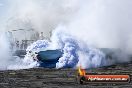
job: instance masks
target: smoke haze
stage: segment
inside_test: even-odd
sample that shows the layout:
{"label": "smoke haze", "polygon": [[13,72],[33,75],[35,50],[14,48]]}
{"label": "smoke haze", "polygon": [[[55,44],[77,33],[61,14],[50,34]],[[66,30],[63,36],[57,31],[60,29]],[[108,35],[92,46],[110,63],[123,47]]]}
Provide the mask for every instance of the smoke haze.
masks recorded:
{"label": "smoke haze", "polygon": [[49,1],[43,0],[15,0],[11,1],[7,0],[8,4],[9,4],[7,12],[9,14],[7,18],[9,18],[7,24],[9,28],[7,28],[8,30],[19,29],[19,28],[28,29],[32,28],[40,32],[43,31],[45,35],[49,37],[49,33],[50,31],[55,29],[58,25],[62,24],[66,26],[68,28],[64,31],[66,31],[72,35],[74,35],[79,39],[83,40],[92,45],[99,47],[121,48],[127,50],[131,50],[131,30],[132,26],[131,25],[132,13],[131,9],[132,3],[132,1],[128,0],[99,0],[82,0],[84,1],[78,0],[61,0],[63,1],[58,0],[54,1],[55,0],[47,0]]}
{"label": "smoke haze", "polygon": [[[80,49],[84,49],[84,47],[88,47],[88,46],[98,48],[116,48],[121,50],[126,54],[131,54],[132,50],[131,46],[132,40],[132,9],[131,11],[132,5],[132,1],[130,0],[60,0],[29,0],[4,0],[8,3],[4,4],[9,6],[6,6],[6,11],[2,14],[6,14],[2,20],[1,28],[0,30],[4,30],[25,29],[33,29],[39,32],[43,31],[45,36],[48,37],[50,36],[49,32],[53,30],[57,30],[57,32],[64,33],[74,37],[73,39],[74,39],[78,42],[79,46],[84,46]],[[52,48],[58,46],[57,40],[60,42],[58,38],[52,37],[54,36],[54,31],[51,39],[53,43],[54,42]],[[83,52],[79,53],[80,58],[85,58],[87,57],[87,53]],[[116,61],[124,60],[124,56],[123,57]],[[97,51],[98,52],[98,56],[99,58],[102,54]],[[25,36],[21,35],[23,36],[19,36],[19,38],[23,38]],[[21,31],[20,33],[16,34],[16,36],[20,35]],[[89,58],[87,62],[89,62],[90,65],[90,63]],[[67,43],[66,46],[62,46],[67,48]],[[86,44],[82,44],[83,41]],[[122,54],[118,54],[119,57]],[[129,60],[125,58],[127,62]],[[96,59],[92,61],[97,61],[97,59]],[[102,62],[102,59],[98,60]],[[95,51],[94,54],[97,50],[93,50]],[[58,35],[55,34],[57,37]],[[59,39],[62,40],[64,39]]]}

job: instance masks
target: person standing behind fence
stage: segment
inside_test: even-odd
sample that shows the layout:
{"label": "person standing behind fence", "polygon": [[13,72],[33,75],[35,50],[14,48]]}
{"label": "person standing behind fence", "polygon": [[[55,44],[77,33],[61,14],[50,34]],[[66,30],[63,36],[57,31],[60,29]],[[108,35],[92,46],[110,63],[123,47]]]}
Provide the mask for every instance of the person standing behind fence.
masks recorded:
{"label": "person standing behind fence", "polygon": [[23,50],[24,48],[24,40],[22,40],[20,49]]}
{"label": "person standing behind fence", "polygon": [[19,49],[19,41],[16,41],[16,49]]}
{"label": "person standing behind fence", "polygon": [[27,42],[27,40],[25,40],[24,45],[24,49],[26,49],[28,45]]}
{"label": "person standing behind fence", "polygon": [[41,32],[39,38],[41,40],[45,39],[44,38],[43,32]]}

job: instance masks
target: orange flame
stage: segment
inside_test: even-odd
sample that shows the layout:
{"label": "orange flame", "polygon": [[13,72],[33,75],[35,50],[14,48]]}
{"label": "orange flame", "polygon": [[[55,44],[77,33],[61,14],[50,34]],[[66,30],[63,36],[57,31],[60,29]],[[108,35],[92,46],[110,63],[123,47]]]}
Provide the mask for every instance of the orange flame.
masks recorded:
{"label": "orange flame", "polygon": [[80,65],[79,67],[78,70],[80,76],[85,76],[86,72],[83,68],[82,70]]}

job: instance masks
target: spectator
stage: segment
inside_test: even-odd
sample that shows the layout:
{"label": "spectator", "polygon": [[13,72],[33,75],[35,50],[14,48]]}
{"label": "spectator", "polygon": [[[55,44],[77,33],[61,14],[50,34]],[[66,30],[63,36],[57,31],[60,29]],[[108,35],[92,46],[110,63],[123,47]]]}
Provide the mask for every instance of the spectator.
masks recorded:
{"label": "spectator", "polygon": [[19,41],[17,41],[16,44],[16,49],[19,49]]}

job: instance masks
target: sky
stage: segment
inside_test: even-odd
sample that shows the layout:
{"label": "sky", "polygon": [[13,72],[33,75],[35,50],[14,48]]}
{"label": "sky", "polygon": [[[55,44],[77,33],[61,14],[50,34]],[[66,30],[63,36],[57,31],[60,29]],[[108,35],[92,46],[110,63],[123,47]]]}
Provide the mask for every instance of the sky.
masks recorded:
{"label": "sky", "polygon": [[0,16],[2,16],[2,11],[4,14],[4,10],[6,5],[4,4],[8,4],[4,1],[6,0],[0,0],[0,12],[1,12]]}
{"label": "sky", "polygon": [[7,0],[0,0],[0,22],[4,23],[3,22],[7,14],[8,5]]}

